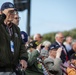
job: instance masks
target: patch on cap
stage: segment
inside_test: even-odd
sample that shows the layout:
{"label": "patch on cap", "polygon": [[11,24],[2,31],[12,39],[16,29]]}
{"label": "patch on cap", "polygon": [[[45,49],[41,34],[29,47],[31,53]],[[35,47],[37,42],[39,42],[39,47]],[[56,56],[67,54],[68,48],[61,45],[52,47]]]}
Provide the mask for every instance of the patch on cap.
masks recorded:
{"label": "patch on cap", "polygon": [[13,5],[11,4],[8,5],[10,6],[8,7],[13,8]]}
{"label": "patch on cap", "polygon": [[49,50],[58,49],[60,46],[56,44],[51,44],[50,48],[49,49]]}

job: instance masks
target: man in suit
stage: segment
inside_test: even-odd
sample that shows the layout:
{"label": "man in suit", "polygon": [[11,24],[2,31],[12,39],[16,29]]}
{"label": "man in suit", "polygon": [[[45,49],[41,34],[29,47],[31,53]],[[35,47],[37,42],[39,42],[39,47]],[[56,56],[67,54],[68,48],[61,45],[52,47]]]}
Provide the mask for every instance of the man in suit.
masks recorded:
{"label": "man in suit", "polygon": [[58,45],[63,48],[62,49],[62,50],[60,58],[61,58],[62,62],[61,67],[62,71],[66,74],[66,67],[68,67],[69,63],[69,55],[66,49],[66,48],[63,43],[64,39],[64,37],[63,33],[59,32],[55,35],[55,40],[54,45]]}
{"label": "man in suit", "polygon": [[62,49],[61,58],[63,63],[67,61],[68,61],[69,57],[68,53],[64,45],[63,46],[64,37],[63,33],[60,32],[55,35],[55,40],[54,44],[56,45],[60,45],[58,46],[62,47],[63,51]]}
{"label": "man in suit", "polygon": [[53,43],[50,47],[49,51],[49,55],[48,58],[45,59],[44,62],[45,65],[51,74],[56,75],[62,75],[62,72],[60,68],[62,61],[60,57],[62,49],[59,45],[53,45]]}

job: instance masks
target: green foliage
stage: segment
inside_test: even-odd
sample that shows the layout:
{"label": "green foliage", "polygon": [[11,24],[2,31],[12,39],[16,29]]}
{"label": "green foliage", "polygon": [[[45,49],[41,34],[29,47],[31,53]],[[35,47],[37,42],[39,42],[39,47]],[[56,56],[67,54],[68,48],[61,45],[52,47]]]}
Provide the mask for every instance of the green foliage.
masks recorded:
{"label": "green foliage", "polygon": [[[43,41],[46,40],[51,41],[49,42],[54,42],[55,40],[55,34],[58,32],[51,32],[53,33],[48,33],[43,35]],[[71,29],[73,30],[65,31],[63,32],[64,36],[64,37],[71,36],[72,36],[73,39],[76,39],[76,29]]]}

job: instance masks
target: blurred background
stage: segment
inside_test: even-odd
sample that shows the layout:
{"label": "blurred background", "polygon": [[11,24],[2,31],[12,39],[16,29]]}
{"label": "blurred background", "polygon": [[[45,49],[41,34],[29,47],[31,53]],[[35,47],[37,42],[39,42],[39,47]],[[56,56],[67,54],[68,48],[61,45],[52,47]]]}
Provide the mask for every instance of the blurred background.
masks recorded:
{"label": "blurred background", "polygon": [[[76,0],[30,0],[30,12],[29,21],[28,20],[28,8],[24,9],[26,10],[20,11],[19,10],[19,15],[21,18],[19,24],[20,29],[23,31],[27,32],[29,35],[29,36],[33,35],[37,33],[39,33],[43,35],[48,33],[62,31],[68,31],[72,29],[75,29],[76,27]],[[10,2],[14,3],[16,1],[21,1],[19,0],[1,0],[0,2],[0,6],[5,2]],[[29,22],[29,26],[28,23],[28,21]],[[25,0],[20,0],[23,1]],[[29,30],[26,29],[28,28]],[[30,27],[27,27],[28,26]]]}

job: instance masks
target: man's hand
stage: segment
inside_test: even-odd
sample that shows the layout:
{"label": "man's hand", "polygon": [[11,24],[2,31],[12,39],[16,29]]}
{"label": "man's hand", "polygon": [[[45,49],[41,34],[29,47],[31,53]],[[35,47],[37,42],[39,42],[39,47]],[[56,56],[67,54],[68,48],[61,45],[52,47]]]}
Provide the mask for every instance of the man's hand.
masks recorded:
{"label": "man's hand", "polygon": [[57,51],[56,58],[60,58],[62,50],[62,47],[58,48]]}
{"label": "man's hand", "polygon": [[22,68],[24,71],[27,67],[27,62],[24,60],[20,60],[20,64],[22,65]]}

